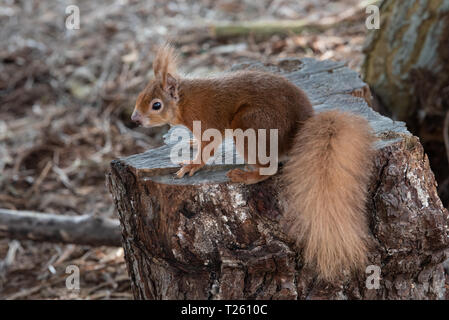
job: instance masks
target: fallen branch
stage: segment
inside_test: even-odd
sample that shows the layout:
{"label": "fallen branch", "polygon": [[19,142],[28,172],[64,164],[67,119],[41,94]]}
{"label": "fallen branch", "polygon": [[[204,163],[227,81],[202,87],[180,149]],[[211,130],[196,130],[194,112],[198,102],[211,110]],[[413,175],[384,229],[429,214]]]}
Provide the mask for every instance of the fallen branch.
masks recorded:
{"label": "fallen branch", "polygon": [[[360,18],[365,12],[367,6],[379,3],[379,0],[365,0],[358,5],[336,16],[324,18],[317,21],[312,21],[308,19],[292,20],[265,20],[249,21],[209,24],[206,28],[202,27],[195,27],[184,32],[186,37],[191,41],[190,37],[205,38],[216,38],[221,39],[238,37],[252,35],[259,38],[265,38],[276,34],[280,35],[299,34],[305,31],[314,32],[323,32],[329,29],[344,25],[346,23],[352,23]],[[183,39],[179,42],[185,43],[187,39]]]}
{"label": "fallen branch", "polygon": [[239,23],[219,24],[209,26],[209,33],[214,38],[229,38],[243,36],[247,36],[251,34],[257,37],[268,37],[275,34],[290,34],[288,33],[299,34],[306,30],[313,32],[322,32],[335,26],[335,24],[310,23],[308,20],[288,20],[286,21],[248,21]]}
{"label": "fallen branch", "polygon": [[119,222],[118,220],[95,217],[87,215],[77,216],[64,216],[52,214],[27,211],[20,211],[0,209],[0,238],[4,238],[50,242],[67,243],[84,245],[99,246],[103,245],[112,246],[121,246],[121,240]]}

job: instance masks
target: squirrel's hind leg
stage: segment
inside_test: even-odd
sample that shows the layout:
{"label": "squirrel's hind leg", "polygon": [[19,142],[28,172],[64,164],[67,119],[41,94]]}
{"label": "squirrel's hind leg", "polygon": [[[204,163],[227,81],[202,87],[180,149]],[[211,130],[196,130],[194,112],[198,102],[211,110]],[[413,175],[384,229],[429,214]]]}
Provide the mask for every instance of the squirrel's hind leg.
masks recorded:
{"label": "squirrel's hind leg", "polygon": [[262,181],[267,179],[272,175],[264,175],[260,174],[260,167],[258,166],[254,168],[255,169],[244,171],[246,170],[238,169],[233,169],[227,172],[227,175],[231,182],[249,184],[254,184]]}

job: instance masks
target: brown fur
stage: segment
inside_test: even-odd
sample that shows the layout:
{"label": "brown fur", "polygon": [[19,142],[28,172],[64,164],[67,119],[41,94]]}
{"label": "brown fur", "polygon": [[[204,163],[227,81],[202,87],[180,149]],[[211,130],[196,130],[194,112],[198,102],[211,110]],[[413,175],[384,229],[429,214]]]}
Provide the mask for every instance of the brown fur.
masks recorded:
{"label": "brown fur", "polygon": [[166,45],[160,47],[153,62],[153,72],[158,79],[159,77],[163,87],[167,81],[167,75],[170,74],[173,76],[176,76],[177,70],[177,56],[173,47],[168,43],[164,44]]}
{"label": "brown fur", "polygon": [[[176,67],[177,63],[177,57],[171,44],[166,44],[159,49],[153,62],[153,70],[155,78],[151,81],[139,95],[136,102],[135,108],[135,112],[139,113],[143,118],[142,124],[148,126],[158,126],[170,123],[175,117],[175,112],[177,109],[177,103],[179,98],[177,89],[178,83],[178,79]],[[160,99],[163,105],[162,110],[156,112],[151,109],[151,103],[155,98]]]}
{"label": "brown fur", "polygon": [[361,269],[366,264],[367,237],[367,224],[365,216],[365,205],[367,194],[367,187],[371,166],[373,137],[366,119],[343,112],[331,111],[319,114],[307,121],[297,134],[290,154],[291,158],[285,167],[284,176],[286,183],[286,194],[289,206],[283,218],[282,222],[291,237],[296,239],[297,244],[304,247],[304,258],[306,263],[317,268],[321,277],[330,281],[345,270]]}
{"label": "brown fur", "polygon": [[[176,74],[173,49],[167,45],[158,51],[154,64],[155,77],[140,94],[134,111],[144,118],[143,124],[151,126],[165,124],[182,124],[192,130],[194,120],[201,121],[201,131],[211,128],[217,129],[223,134],[225,129],[278,129],[278,156],[290,155],[291,160],[287,163],[284,176],[286,183],[285,193],[290,205],[282,221],[288,233],[299,245],[304,246],[306,264],[317,266],[321,278],[332,279],[338,275],[342,269],[358,269],[364,264],[366,255],[366,238],[367,230],[364,212],[371,151],[372,136],[366,121],[359,117],[341,112],[327,112],[314,116],[314,111],[305,93],[282,76],[258,71],[238,71],[217,78],[199,79],[179,78]],[[261,166],[258,162],[251,171],[236,169],[227,172],[232,182],[256,183],[268,178],[258,173]],[[192,175],[205,165],[201,163],[187,163],[177,172],[178,178],[187,173]],[[154,99],[163,102],[163,108],[157,111],[151,110],[151,104]],[[214,142],[203,142],[196,136],[199,150]],[[244,150],[238,150],[246,160],[248,156]],[[270,140],[266,144],[269,151]]]}

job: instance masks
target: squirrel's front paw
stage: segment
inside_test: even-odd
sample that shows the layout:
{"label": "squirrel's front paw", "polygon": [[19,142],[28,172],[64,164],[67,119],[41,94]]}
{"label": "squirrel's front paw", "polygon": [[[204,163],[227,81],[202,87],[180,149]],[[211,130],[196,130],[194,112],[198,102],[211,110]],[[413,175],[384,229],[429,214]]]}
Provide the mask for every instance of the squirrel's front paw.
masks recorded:
{"label": "squirrel's front paw", "polygon": [[189,164],[182,164],[182,167],[176,172],[176,176],[179,178],[181,178],[187,173],[189,173],[189,176],[191,176],[196,172],[203,167],[204,167],[204,165],[203,163],[199,164],[191,163],[187,163]]}

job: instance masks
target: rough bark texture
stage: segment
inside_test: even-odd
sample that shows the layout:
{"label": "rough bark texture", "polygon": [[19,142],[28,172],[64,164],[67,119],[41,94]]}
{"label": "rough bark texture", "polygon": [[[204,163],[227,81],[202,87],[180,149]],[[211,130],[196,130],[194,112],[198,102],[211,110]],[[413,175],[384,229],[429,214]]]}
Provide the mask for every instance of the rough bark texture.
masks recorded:
{"label": "rough bark texture", "polygon": [[[419,73],[428,73],[436,78],[429,84],[428,90],[435,87],[441,82],[448,84],[449,74],[449,48],[448,44],[449,38],[449,0],[410,0],[406,1],[384,0],[381,7],[381,28],[371,32],[366,42],[364,50],[366,54],[363,69],[364,79],[381,98],[387,108],[397,117],[402,120],[406,120],[419,104],[417,97],[416,83]],[[431,79],[420,79],[425,81]]]}
{"label": "rough bark texture", "polygon": [[0,209],[0,238],[20,239],[49,242],[66,243],[97,246],[105,245],[110,246],[121,246],[119,220],[117,220],[95,217],[87,215],[79,216],[64,216],[46,213],[40,213],[28,211],[20,211]]}
{"label": "rough bark texture", "polygon": [[448,246],[448,212],[443,208],[436,192],[435,180],[419,140],[408,132],[403,122],[395,122],[374,112],[367,104],[370,97],[369,90],[356,73],[337,62],[305,59],[301,60],[281,60],[278,65],[264,66],[260,64],[241,65],[236,68],[262,68],[282,73],[305,90],[317,111],[336,108],[351,111],[367,118],[380,139],[376,144],[375,170],[370,185],[369,215],[371,235],[375,244],[369,255],[370,263],[381,267],[381,277],[378,289],[367,289],[366,274],[349,276],[337,283],[316,282],[314,270],[304,269],[301,256],[280,229],[278,222],[283,210],[283,200],[280,196],[280,180],[278,175],[258,184],[249,186],[229,183],[225,175],[227,169],[220,165],[212,164],[192,177],[174,179],[173,174],[178,167],[169,160],[170,145],[112,162],[108,180],[121,220],[124,250],[135,298],[140,299],[409,299],[443,299],[445,278],[443,269],[444,251]]}
{"label": "rough bark texture", "polygon": [[436,174],[440,188],[440,196],[444,204],[449,205],[449,168],[443,140],[443,124],[445,115],[449,110],[449,0],[409,0],[405,1],[389,0],[384,0],[381,7],[381,29],[370,32],[364,48],[365,56],[363,67],[364,79],[382,103],[387,112],[395,119],[406,121],[409,128],[413,133],[419,136],[424,147],[430,158],[431,166]]}

